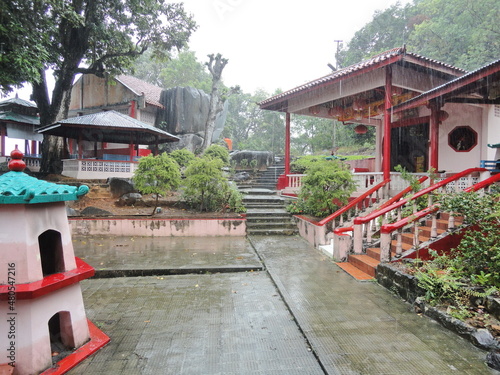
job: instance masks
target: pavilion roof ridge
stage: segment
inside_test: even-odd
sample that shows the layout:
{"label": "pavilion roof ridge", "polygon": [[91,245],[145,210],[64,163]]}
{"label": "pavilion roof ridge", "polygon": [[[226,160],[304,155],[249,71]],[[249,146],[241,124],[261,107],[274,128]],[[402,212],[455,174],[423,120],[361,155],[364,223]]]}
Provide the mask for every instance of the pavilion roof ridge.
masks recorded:
{"label": "pavilion roof ridge", "polygon": [[371,68],[378,65],[383,66],[403,58],[407,56],[427,64],[431,64],[437,67],[441,67],[454,72],[457,75],[462,75],[466,73],[466,71],[448,64],[413,53],[406,50],[406,46],[398,47],[382,52],[360,62],[338,70],[289,90],[258,103],[260,106],[264,106],[287,96],[295,94],[305,90],[309,90],[317,86],[337,80],[363,70]]}

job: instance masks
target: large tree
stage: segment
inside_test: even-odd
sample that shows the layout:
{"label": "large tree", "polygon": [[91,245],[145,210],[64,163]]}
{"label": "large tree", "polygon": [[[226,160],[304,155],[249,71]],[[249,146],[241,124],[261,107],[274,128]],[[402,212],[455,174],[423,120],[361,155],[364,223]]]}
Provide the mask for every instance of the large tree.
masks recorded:
{"label": "large tree", "polygon": [[[51,0],[47,1],[33,0],[5,0],[2,6],[9,10],[9,14],[22,23],[23,34],[35,44],[39,50],[38,59],[27,60],[30,71],[20,76],[13,76],[11,84],[19,84],[22,80],[31,83],[33,88],[33,99],[39,107],[41,125],[49,124],[67,116],[72,86],[76,74],[93,74],[103,77],[109,74],[114,75],[131,65],[132,61],[147,50],[152,48],[155,56],[165,57],[167,52],[174,48],[182,48],[196,27],[194,20],[185,12],[182,4],[168,3],[163,0]],[[47,136],[44,140],[42,147],[42,172],[51,173],[59,173],[62,167],[60,161],[63,155],[64,149],[60,138]],[[30,47],[23,38],[9,40],[10,59],[16,61],[27,55],[26,48]],[[46,75],[47,71],[52,71],[55,79],[54,89],[50,95]],[[8,83],[2,82],[2,89]]]}
{"label": "large tree", "polygon": [[406,44],[408,50],[464,69],[471,70],[478,68],[498,58],[500,54],[500,2],[496,0],[416,0],[403,6],[398,3],[382,11],[375,12],[372,20],[356,33],[349,43],[339,54],[339,60],[342,67],[350,65],[383,51]]}
{"label": "large tree", "polygon": [[164,88],[168,88],[177,86],[184,87],[192,87],[203,90],[208,93],[211,89],[212,82],[211,77],[204,64],[198,61],[193,51],[185,49],[176,54],[174,52],[167,60],[154,58],[149,51],[142,55],[135,61],[133,67],[127,71],[130,74],[145,81]]}
{"label": "large tree", "polygon": [[500,54],[500,2],[496,0],[425,0],[419,2],[416,8],[416,14],[420,16],[421,22],[415,25],[414,31],[410,34],[408,43],[409,49],[425,56],[469,70],[476,69],[499,58]]}

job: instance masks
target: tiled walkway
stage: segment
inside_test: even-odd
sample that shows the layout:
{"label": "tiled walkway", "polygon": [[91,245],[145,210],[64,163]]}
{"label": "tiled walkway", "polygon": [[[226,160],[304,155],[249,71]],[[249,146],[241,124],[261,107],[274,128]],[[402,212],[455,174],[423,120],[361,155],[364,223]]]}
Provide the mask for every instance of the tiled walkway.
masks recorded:
{"label": "tiled walkway", "polygon": [[176,268],[216,267],[221,270],[238,266],[262,266],[250,243],[255,247],[268,271],[196,274],[85,280],[82,285],[88,317],[112,338],[109,345],[74,369],[69,374],[201,374],[205,375],[224,374],[302,374],[351,374],[366,375],[389,374],[498,374],[483,364],[486,354],[427,318],[415,315],[407,305],[373,282],[357,282],[298,236],[257,236],[250,238],[202,239],[98,238],[74,240],[76,254],[97,268],[115,269]]}

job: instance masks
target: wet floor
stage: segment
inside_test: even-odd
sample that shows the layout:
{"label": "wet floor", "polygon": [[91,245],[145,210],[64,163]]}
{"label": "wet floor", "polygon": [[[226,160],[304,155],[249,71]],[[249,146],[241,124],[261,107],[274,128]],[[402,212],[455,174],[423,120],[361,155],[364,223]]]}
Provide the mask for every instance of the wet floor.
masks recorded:
{"label": "wet floor", "polygon": [[[110,344],[72,370],[69,374],[205,374],[332,374],[360,375],[393,374],[499,374],[484,365],[485,353],[429,319],[412,313],[409,306],[375,283],[361,283],[354,280],[300,238],[293,236],[256,236],[249,239],[243,238],[74,238],[75,253],[98,269],[184,269],[209,268],[232,271],[227,273],[204,272],[200,274],[89,279],[82,282],[82,286],[87,316],[112,338]],[[234,272],[234,267],[263,267],[262,271]]]}

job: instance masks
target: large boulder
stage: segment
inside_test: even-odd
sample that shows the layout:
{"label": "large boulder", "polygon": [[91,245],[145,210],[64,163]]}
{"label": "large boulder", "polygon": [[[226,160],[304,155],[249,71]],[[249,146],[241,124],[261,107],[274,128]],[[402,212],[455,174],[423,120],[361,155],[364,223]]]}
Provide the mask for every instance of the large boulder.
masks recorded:
{"label": "large boulder", "polygon": [[156,118],[156,126],[161,128],[174,135],[203,133],[209,109],[209,97],[204,91],[190,87],[176,87],[164,90],[161,92],[160,102],[164,105],[164,110],[160,111]]}
{"label": "large boulder", "polygon": [[121,178],[113,177],[108,179],[108,183],[111,194],[113,198],[119,198],[125,194],[137,192],[131,179],[125,178]]}
{"label": "large boulder", "polygon": [[90,216],[110,216],[114,215],[110,212],[109,211],[98,208],[96,207],[91,206],[87,207],[81,211],[81,216],[87,217]]}
{"label": "large boulder", "polygon": [[203,142],[203,138],[195,134],[186,134],[184,135],[178,135],[181,141],[177,142],[165,143],[162,150],[170,153],[171,152],[180,149],[185,149],[193,153],[195,153],[198,148],[200,148]]}
{"label": "large boulder", "polygon": [[142,195],[138,193],[127,193],[120,197],[118,201],[115,203],[119,206],[131,206],[142,200]]}
{"label": "large boulder", "polygon": [[[192,87],[175,87],[169,89],[163,90],[160,97],[160,101],[163,105],[165,109],[160,110],[156,118],[155,126],[172,134],[180,137],[184,135],[195,135],[199,137],[203,137],[205,132],[205,125],[208,117],[210,96],[203,91]],[[228,104],[226,100],[223,111],[219,113],[216,119],[214,133],[212,138],[212,142],[218,141],[224,127],[228,109]]]}
{"label": "large boulder", "polygon": [[236,162],[237,166],[240,166],[242,160],[247,160],[247,166],[250,166],[250,162],[253,160],[257,160],[257,164],[256,168],[261,169],[266,169],[273,164],[274,160],[274,156],[272,152],[268,151],[253,151],[244,150],[240,151],[236,151],[230,154],[231,160]]}

